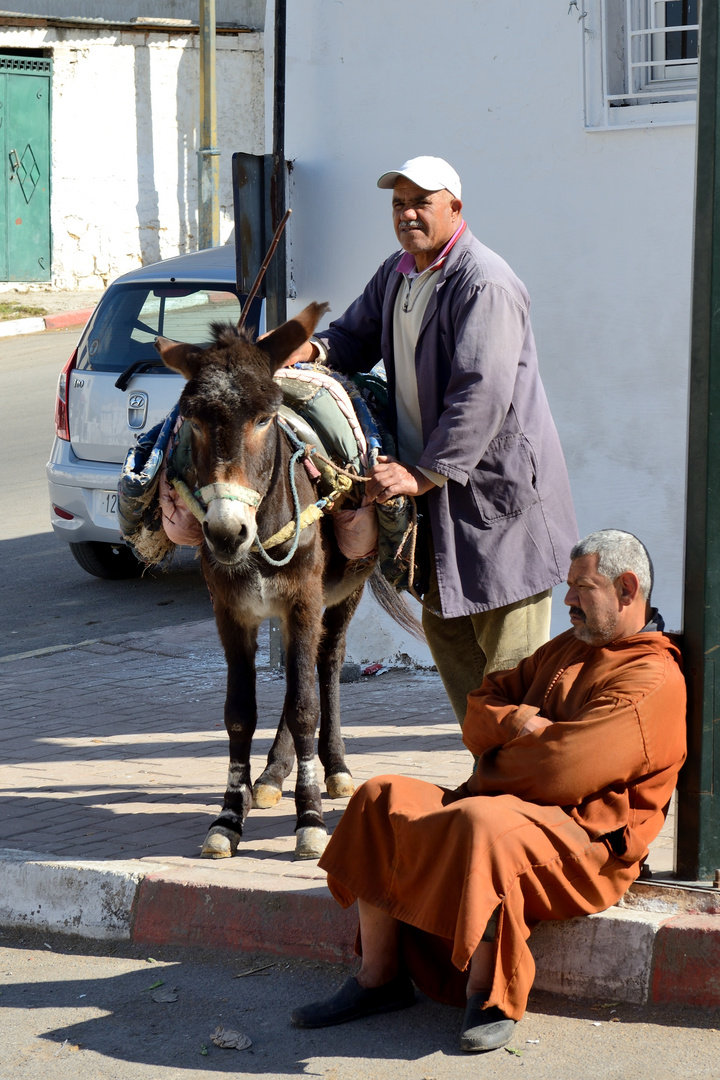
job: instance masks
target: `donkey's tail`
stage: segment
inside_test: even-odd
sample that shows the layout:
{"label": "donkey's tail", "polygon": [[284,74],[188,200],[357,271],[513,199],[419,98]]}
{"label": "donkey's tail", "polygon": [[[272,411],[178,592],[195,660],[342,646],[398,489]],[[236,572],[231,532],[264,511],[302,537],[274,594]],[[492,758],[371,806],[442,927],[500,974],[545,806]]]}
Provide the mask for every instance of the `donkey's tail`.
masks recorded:
{"label": "donkey's tail", "polygon": [[403,628],[421,642],[427,642],[421,625],[412,612],[406,602],[403,595],[390,585],[381,573],[377,563],[369,579],[370,589],[375,600],[385,612],[389,615]]}

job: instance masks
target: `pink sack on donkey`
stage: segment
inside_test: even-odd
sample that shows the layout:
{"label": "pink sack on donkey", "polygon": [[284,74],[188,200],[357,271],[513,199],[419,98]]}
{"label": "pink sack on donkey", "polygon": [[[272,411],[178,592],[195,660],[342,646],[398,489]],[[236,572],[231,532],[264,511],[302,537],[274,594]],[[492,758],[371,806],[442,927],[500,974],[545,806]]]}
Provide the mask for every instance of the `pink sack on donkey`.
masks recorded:
{"label": "pink sack on donkey", "polygon": [[343,510],[332,513],[336,541],[341,552],[348,560],[356,560],[365,558],[376,553],[378,542],[378,531],[377,516],[374,503],[354,510]]}

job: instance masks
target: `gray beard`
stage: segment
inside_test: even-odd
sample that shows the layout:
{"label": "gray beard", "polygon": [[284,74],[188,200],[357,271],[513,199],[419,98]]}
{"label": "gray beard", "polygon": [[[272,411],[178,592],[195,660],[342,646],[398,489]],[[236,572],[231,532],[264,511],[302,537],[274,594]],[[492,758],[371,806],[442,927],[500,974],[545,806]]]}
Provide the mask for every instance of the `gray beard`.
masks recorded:
{"label": "gray beard", "polygon": [[608,619],[604,623],[596,624],[594,629],[589,628],[586,623],[574,626],[575,636],[580,640],[589,645],[599,647],[607,644],[613,640],[617,624],[616,619]]}

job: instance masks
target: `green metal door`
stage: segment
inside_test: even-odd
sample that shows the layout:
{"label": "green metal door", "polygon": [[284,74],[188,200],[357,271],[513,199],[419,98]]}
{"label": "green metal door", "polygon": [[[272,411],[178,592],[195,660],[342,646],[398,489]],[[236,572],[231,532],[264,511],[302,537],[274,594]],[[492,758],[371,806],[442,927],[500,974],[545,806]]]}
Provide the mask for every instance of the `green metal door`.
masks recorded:
{"label": "green metal door", "polygon": [[51,59],[0,55],[0,281],[50,281],[50,97]]}

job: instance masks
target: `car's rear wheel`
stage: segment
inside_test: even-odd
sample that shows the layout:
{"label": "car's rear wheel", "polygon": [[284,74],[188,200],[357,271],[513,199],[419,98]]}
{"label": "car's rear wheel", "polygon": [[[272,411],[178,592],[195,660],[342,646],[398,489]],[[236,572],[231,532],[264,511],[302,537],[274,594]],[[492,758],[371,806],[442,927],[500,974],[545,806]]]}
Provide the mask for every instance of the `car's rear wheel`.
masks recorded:
{"label": "car's rear wheel", "polygon": [[139,577],[145,568],[143,563],[139,561],[129,547],[121,543],[114,544],[101,542],[83,542],[69,544],[72,555],[83,570],[92,575],[103,579],[118,580]]}

